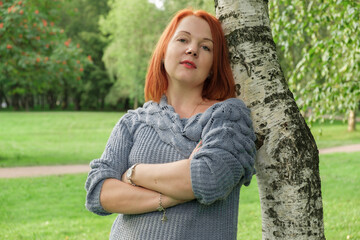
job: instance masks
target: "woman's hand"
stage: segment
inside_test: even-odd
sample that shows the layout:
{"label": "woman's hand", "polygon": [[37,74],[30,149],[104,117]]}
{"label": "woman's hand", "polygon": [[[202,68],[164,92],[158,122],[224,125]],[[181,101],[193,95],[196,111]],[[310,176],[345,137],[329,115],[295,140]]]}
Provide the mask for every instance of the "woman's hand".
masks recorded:
{"label": "woman's hand", "polygon": [[[164,195],[162,195],[162,203],[165,208],[167,208],[175,206],[179,204],[181,204],[187,202],[187,200],[181,200],[177,199]],[[122,176],[122,182],[129,184],[131,184],[128,180],[126,176],[127,170]]]}
{"label": "woman's hand", "polygon": [[125,172],[122,176],[121,181],[122,179],[122,182],[130,184],[130,182],[128,181],[126,176],[127,172],[126,170]]}
{"label": "woman's hand", "polygon": [[194,154],[200,150],[202,146],[202,141],[201,139],[191,154],[189,158],[191,160],[192,159]]}
{"label": "woman's hand", "polygon": [[179,204],[181,204],[187,202],[187,200],[181,200],[177,199],[164,195],[162,195],[162,204],[164,208],[167,208],[175,206]]}

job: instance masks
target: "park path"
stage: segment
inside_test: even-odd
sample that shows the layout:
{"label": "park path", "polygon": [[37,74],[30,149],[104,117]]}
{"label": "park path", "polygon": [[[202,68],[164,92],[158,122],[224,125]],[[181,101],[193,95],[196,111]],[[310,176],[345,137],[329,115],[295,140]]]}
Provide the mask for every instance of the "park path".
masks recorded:
{"label": "park path", "polygon": [[[31,177],[35,177],[51,175],[75,174],[80,173],[85,173],[89,172],[90,168],[88,164],[84,165],[67,165],[45,166],[21,167],[4,168],[0,168],[0,178],[10,178]],[[355,152],[360,151],[360,144],[353,144],[355,145],[342,146],[330,148],[322,149],[318,150],[320,154],[326,154],[338,152]]]}

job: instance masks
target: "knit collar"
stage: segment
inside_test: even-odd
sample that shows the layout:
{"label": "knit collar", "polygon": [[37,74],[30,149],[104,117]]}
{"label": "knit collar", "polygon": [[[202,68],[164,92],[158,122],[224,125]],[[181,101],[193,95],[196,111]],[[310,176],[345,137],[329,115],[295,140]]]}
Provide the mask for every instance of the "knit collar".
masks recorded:
{"label": "knit collar", "polygon": [[153,128],[159,135],[163,141],[175,147],[185,157],[189,156],[201,138],[204,128],[211,123],[210,118],[228,118],[239,117],[234,115],[240,114],[240,111],[233,111],[234,101],[240,101],[236,99],[229,99],[215,104],[208,108],[205,112],[197,114],[189,118],[180,118],[179,114],[177,114],[172,106],[168,104],[166,96],[164,94],[161,98],[159,103],[151,101],[144,104],[143,108],[139,108],[133,112],[136,112],[140,121],[145,123]]}
{"label": "knit collar", "polygon": [[143,107],[136,110],[140,121],[150,125],[158,134],[161,140],[173,146],[185,157],[189,156],[201,137],[202,131],[207,121],[203,116],[208,115],[207,120],[210,116],[210,114],[200,113],[189,118],[185,118],[181,119],[172,106],[167,103],[167,99],[165,95],[163,95],[159,103],[151,101],[145,103]]}

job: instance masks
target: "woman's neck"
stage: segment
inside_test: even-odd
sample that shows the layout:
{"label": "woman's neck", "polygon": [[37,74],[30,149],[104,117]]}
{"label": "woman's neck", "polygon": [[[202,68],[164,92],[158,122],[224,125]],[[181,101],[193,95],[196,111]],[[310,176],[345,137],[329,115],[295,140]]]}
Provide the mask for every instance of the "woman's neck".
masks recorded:
{"label": "woman's neck", "polygon": [[202,106],[206,100],[201,97],[201,92],[197,91],[172,91],[168,89],[166,93],[167,99],[168,104],[172,106],[175,110],[175,112],[179,114],[180,118],[190,118],[191,116],[204,111],[200,111],[203,109]]}

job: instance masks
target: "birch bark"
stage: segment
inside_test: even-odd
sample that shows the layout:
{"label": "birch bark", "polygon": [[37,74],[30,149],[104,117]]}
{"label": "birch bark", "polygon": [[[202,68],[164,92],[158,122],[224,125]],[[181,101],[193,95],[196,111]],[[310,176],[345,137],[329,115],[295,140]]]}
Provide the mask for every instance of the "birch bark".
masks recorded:
{"label": "birch bark", "polygon": [[266,0],[215,0],[216,15],[222,23],[228,43],[232,67],[239,97],[251,108],[254,127],[258,139],[257,144],[258,150],[256,163],[257,175],[262,212],[262,239],[282,239],[291,240],[304,239],[308,240],[317,239],[325,239],[323,223],[323,212],[321,192],[321,182],[319,174],[319,159],[317,146],[307,125],[299,111],[292,94],[289,90],[277,57],[275,44],[272,37]]}

